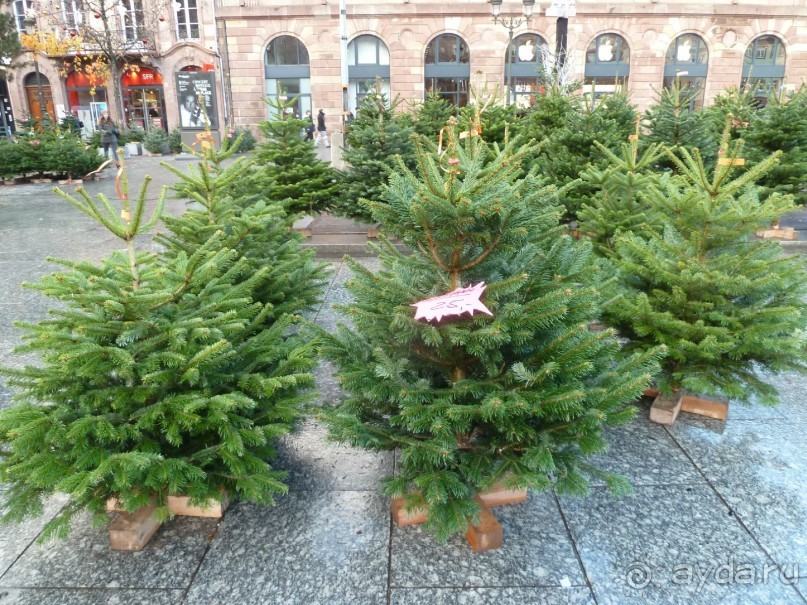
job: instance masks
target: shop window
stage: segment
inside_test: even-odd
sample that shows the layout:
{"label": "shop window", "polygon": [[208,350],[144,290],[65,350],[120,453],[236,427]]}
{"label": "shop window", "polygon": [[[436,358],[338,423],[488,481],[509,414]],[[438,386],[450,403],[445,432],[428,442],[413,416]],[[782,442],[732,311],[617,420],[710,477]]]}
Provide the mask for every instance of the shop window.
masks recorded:
{"label": "shop window", "polygon": [[348,107],[352,110],[359,107],[365,97],[374,90],[377,82],[382,92],[389,98],[390,92],[390,56],[388,48],[385,43],[376,36],[368,35],[361,35],[350,42],[347,48],[349,85],[348,92]]}
{"label": "shop window", "polygon": [[675,81],[686,92],[690,95],[690,109],[696,109],[703,106],[708,68],[708,49],[704,40],[696,34],[682,34],[671,43],[668,49],[665,62],[663,85],[664,89],[670,89]]}
{"label": "shop window", "polygon": [[766,35],[757,38],[750,43],[746,50],[742,74],[741,86],[749,90],[755,98],[759,106],[765,106],[768,95],[778,93],[784,81],[785,71],[785,49],[783,43],[778,37],[771,35]]}
{"label": "shop window", "polygon": [[457,106],[465,106],[469,101],[470,55],[467,43],[459,36],[452,34],[441,34],[431,40],[427,46],[424,58],[425,86],[426,92],[433,92]]}
{"label": "shop window", "polygon": [[[281,36],[271,41],[264,56],[265,87],[265,93],[267,97],[286,101],[293,98],[291,110],[297,117],[303,117],[306,111],[312,110],[311,100],[309,55],[305,45],[297,39],[291,36]],[[273,117],[272,108],[268,106],[269,118]]]}
{"label": "shop window", "polygon": [[603,96],[621,92],[627,88],[630,72],[630,47],[622,36],[613,33],[599,34],[589,45],[586,55],[584,82],[583,92],[593,106]]}

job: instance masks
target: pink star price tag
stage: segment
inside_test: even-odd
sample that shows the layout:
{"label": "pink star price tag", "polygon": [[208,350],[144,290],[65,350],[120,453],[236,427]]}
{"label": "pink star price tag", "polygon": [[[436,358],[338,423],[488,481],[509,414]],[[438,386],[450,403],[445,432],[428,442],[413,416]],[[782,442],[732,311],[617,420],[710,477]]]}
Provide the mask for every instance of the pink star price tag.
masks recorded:
{"label": "pink star price tag", "polygon": [[450,293],[420,301],[411,305],[416,308],[415,319],[434,320],[439,321],[445,317],[461,315],[466,312],[473,316],[475,310],[493,316],[489,309],[479,300],[486,287],[484,281],[475,285],[464,288],[458,288]]}

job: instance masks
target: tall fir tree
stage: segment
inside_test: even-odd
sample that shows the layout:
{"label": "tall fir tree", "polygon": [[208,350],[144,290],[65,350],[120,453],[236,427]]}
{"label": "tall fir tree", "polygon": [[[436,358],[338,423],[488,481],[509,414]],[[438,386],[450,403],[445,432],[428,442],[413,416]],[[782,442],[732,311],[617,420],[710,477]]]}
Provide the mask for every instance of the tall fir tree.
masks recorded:
{"label": "tall fir tree", "polygon": [[[220,150],[208,143],[199,151],[192,150],[200,161],[186,174],[167,162],[161,165],[179,177],[173,189],[177,196],[197,204],[178,217],[166,216],[162,219],[170,233],[157,235],[157,241],[164,245],[167,255],[190,254],[219,230],[224,234],[219,240],[219,245],[235,250],[246,260],[249,270],[243,278],[248,280],[251,273],[260,270],[267,272],[267,278],[254,294],[255,300],[272,306],[265,319],[270,322],[286,314],[296,314],[311,309],[319,302],[326,277],[326,265],[315,260],[313,250],[304,250],[299,246],[304,237],[291,229],[295,216],[287,214],[280,200],[265,199],[257,181],[250,181],[248,177],[253,169],[253,160],[242,157],[231,160],[240,143],[236,140],[230,144],[226,140]],[[251,183],[258,188],[250,190],[246,185]]]}
{"label": "tall fir tree", "polygon": [[[711,135],[710,128],[703,111],[694,107],[694,98],[699,92],[693,87],[683,85],[676,79],[670,87],[657,92],[657,102],[645,112],[644,125],[647,133],[643,140],[645,144],[660,144],[666,146],[676,155],[681,149],[697,149],[708,166],[713,166],[716,159],[717,144]],[[672,159],[660,158],[659,167],[668,170],[675,170],[677,165]]]}
{"label": "tall fir tree", "polygon": [[[406,497],[408,506],[428,508],[428,527],[441,538],[466,530],[468,521],[480,512],[473,495],[500,480],[509,486],[584,492],[588,475],[604,477],[615,491],[625,487],[623,480],[595,469],[585,458],[606,448],[602,427],[623,423],[633,416],[634,407],[624,405],[639,394],[655,369],[655,351],[619,361],[619,344],[610,330],[591,332],[587,324],[599,314],[606,265],[591,256],[591,245],[562,234],[554,193],[531,173],[520,179],[522,163],[532,150],[512,141],[490,159],[487,145],[480,136],[458,140],[458,129],[451,129],[442,154],[430,153],[418,142],[418,173],[411,172],[399,161],[383,201],[366,204],[386,232],[399,238],[413,250],[411,255],[400,254],[387,241],[379,249],[382,268],[377,274],[350,260],[356,278],[346,284],[354,300],[341,307],[355,327],[340,326],[336,335],[320,331],[325,356],[335,361],[346,398],[337,408],[322,411],[334,439],[374,450],[401,450],[396,476],[385,478],[383,491],[392,497]],[[493,315],[456,316],[434,323],[414,319],[413,303],[482,282],[487,286],[482,302]]]}
{"label": "tall fir tree", "polygon": [[351,125],[343,155],[348,167],[340,178],[340,193],[333,212],[369,223],[373,219],[359,200],[381,200],[387,183],[395,155],[401,156],[406,166],[411,166],[414,161],[414,149],[411,137],[413,132],[411,121],[395,116],[399,101],[391,102],[378,84],[363,100]]}
{"label": "tall fir tree", "polygon": [[86,509],[103,522],[108,498],[117,498],[130,512],[153,501],[161,518],[170,516],[166,504],[168,494],[188,495],[193,505],[221,499],[223,490],[249,501],[272,504],[274,496],[285,491],[284,473],[271,467],[275,439],[289,431],[304,400],[299,389],[312,385],[310,345],[290,334],[293,316],[280,317],[267,329],[265,319],[272,307],[255,301],[255,293],[267,280],[268,269],[251,270],[247,259],[222,244],[223,233],[217,232],[190,252],[168,256],[136,250],[135,236],[146,234],[159,218],[160,208],[146,221],[146,179],[132,208],[124,198],[122,212],[101,193],[97,202],[80,188],[77,197],[61,195],[116,235],[127,247],[98,262],[52,260],[66,269],[31,286],[62,305],[41,322],[17,324],[25,333],[17,352],[42,354],[42,365],[2,369],[8,385],[18,390],[15,405],[0,411],[0,481],[6,484],[3,521],[19,521],[42,513],[44,499],[55,492],[67,493],[69,501],[44,528],[42,539],[67,536],[73,516]]}
{"label": "tall fir tree", "polygon": [[698,151],[679,150],[682,160],[669,153],[680,175],[648,198],[664,218],[664,226],[646,236],[627,232],[617,236],[613,261],[622,274],[623,298],[608,308],[604,319],[630,341],[627,349],[640,351],[663,344],[669,350],[657,379],[660,390],[667,394],[679,388],[700,394],[721,395],[745,403],[755,396],[763,404],[776,403],[776,389],[766,382],[762,372],[807,371],[804,297],[807,292],[807,277],[801,257],[783,255],[779,242],[752,240],[751,235],[794,207],[790,197],[774,194],[761,201],[756,181],[778,161],[778,153],[733,179],[733,164],[743,148],[742,140],[729,146],[727,129],[721,147],[723,161],[710,173]]}
{"label": "tall fir tree", "polygon": [[[731,142],[744,137],[746,141],[746,152],[752,151],[748,145],[748,130],[752,118],[757,111],[757,101],[750,91],[737,88],[730,88],[720,92],[709,106],[703,108],[703,116],[708,128],[710,137],[716,141],[720,141],[727,122],[729,125]],[[775,150],[771,150],[767,155]]]}
{"label": "tall fir tree", "polygon": [[590,166],[581,173],[581,179],[595,190],[589,203],[584,203],[578,215],[580,232],[592,239],[598,254],[609,257],[613,254],[614,238],[620,232],[642,233],[649,229],[653,230],[661,220],[661,214],[646,200],[651,188],[664,188],[669,175],[658,172],[655,167],[662,150],[660,145],[654,144],[639,152],[638,133],[633,139],[622,145],[621,155],[617,155],[599,143],[595,142],[605,159],[605,167]]}
{"label": "tall fir tree", "polygon": [[429,91],[425,100],[414,110],[414,131],[429,140],[436,141],[441,129],[445,127],[450,117],[454,116],[456,109],[454,105],[434,91]]}
{"label": "tall fir tree", "polygon": [[746,135],[749,149],[749,158],[757,162],[778,150],[782,152],[780,162],[761,178],[760,184],[763,188],[763,194],[782,193],[792,195],[798,205],[807,204],[807,119],[807,87],[803,86],[790,97],[771,95],[765,107],[754,113],[750,120],[750,126]]}
{"label": "tall fir tree", "polygon": [[304,139],[304,130],[309,122],[294,115],[293,110],[294,98],[284,99],[278,97],[265,100],[270,109],[271,118],[258,124],[265,141],[258,145],[254,154],[257,169],[236,190],[241,194],[256,193],[265,199],[283,202],[289,212],[316,214],[328,208],[336,198],[339,190],[336,173],[328,163],[319,159],[314,144]]}

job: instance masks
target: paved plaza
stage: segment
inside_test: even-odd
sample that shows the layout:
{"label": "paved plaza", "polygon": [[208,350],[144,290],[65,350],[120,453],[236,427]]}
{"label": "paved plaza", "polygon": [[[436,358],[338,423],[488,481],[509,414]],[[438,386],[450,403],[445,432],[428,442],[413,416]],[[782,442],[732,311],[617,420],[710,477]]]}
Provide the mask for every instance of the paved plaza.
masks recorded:
{"label": "paved plaza", "polygon": [[[0,605],[619,605],[647,604],[744,605],[807,605],[807,408],[804,404],[807,378],[785,375],[773,379],[783,398],[776,408],[732,406],[725,423],[684,413],[671,429],[648,422],[648,401],[640,402],[636,421],[610,434],[610,451],[598,459],[599,466],[624,474],[634,486],[634,494],[616,499],[597,483],[585,499],[530,492],[528,501],[495,509],[505,532],[502,549],[476,555],[461,536],[442,544],[417,527],[398,528],[391,522],[388,500],[379,494],[379,478],[395,472],[395,455],[370,453],[327,442],[323,426],[308,418],[282,443],[277,466],[290,471],[289,492],[272,508],[235,501],[222,520],[178,517],[165,524],[141,553],[110,551],[106,528],[94,528],[82,517],[67,540],[35,544],[45,519],[0,528]],[[19,335],[12,322],[45,318],[49,303],[39,293],[19,287],[57,269],[44,258],[96,259],[121,246],[118,240],[51,192],[51,185],[0,186],[0,365],[14,366],[33,360],[11,354]],[[347,300],[344,283],[350,272],[341,259],[331,258],[332,278],[314,321],[332,327],[341,319],[331,305]],[[145,173],[156,177],[149,198],[173,178],[154,158],[139,157],[129,161],[131,182],[137,184]],[[323,363],[318,371],[319,402],[325,406],[341,397],[330,367]],[[114,184],[111,177],[85,186],[90,193],[104,191],[113,198]],[[48,503],[45,518],[54,515],[66,501],[57,496]],[[0,407],[10,405],[11,393],[0,383]],[[184,203],[173,200],[167,211],[181,213]],[[165,158],[177,166],[190,168],[192,163]],[[337,221],[320,221],[335,233]],[[361,260],[374,268],[378,261],[368,256]],[[792,217],[793,225],[807,223],[800,215]],[[360,229],[349,230],[353,242]]]}

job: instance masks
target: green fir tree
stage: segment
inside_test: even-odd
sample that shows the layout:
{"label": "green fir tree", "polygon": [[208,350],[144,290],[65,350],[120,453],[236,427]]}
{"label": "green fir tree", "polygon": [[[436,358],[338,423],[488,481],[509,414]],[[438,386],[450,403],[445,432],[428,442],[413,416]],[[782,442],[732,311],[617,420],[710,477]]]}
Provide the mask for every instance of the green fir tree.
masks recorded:
{"label": "green fir tree", "polygon": [[455,106],[435,92],[429,91],[424,102],[418,105],[414,113],[414,131],[429,140],[436,141],[441,130],[445,127],[448,122],[449,118],[455,115]]}
{"label": "green fir tree", "polygon": [[748,129],[753,116],[757,113],[756,100],[750,91],[736,88],[730,88],[721,92],[716,96],[711,105],[703,108],[703,117],[708,126],[709,136],[716,141],[720,141],[727,122],[730,128],[730,140],[735,141],[741,138],[746,139],[746,150],[750,151],[748,144]]}
{"label": "green fir tree", "polygon": [[754,113],[750,120],[750,126],[746,138],[749,149],[749,159],[758,161],[777,151],[782,151],[780,162],[762,177],[760,181],[764,194],[781,193],[792,195],[798,205],[807,205],[807,87],[803,86],[790,97],[771,95],[765,107]]}
{"label": "green fir tree", "polygon": [[[702,110],[694,108],[694,98],[698,93],[696,88],[683,85],[676,79],[671,86],[657,93],[657,102],[645,112],[644,124],[647,133],[643,140],[645,144],[660,144],[669,148],[675,155],[682,149],[698,149],[701,157],[706,161],[708,166],[713,166],[716,158],[716,143],[710,132],[710,127]],[[659,168],[674,171],[677,165],[672,159],[661,158]]]}
{"label": "green fir tree", "polygon": [[605,158],[605,168],[590,166],[580,175],[583,181],[594,188],[595,192],[588,204],[584,203],[578,215],[580,232],[593,240],[597,252],[604,256],[612,256],[615,236],[622,231],[640,234],[658,225],[662,217],[646,199],[651,187],[663,188],[669,175],[658,172],[655,167],[662,150],[658,144],[652,144],[640,154],[638,136],[637,137],[622,145],[622,155],[617,155],[598,142],[594,142]]}
{"label": "green fir tree", "polygon": [[326,265],[315,260],[313,250],[303,250],[299,247],[304,237],[291,229],[295,217],[287,214],[280,202],[264,198],[260,192],[250,192],[237,184],[245,182],[253,167],[253,160],[243,157],[230,160],[240,145],[240,138],[230,142],[224,141],[221,150],[209,144],[194,154],[201,160],[186,174],[168,163],[161,164],[179,178],[173,188],[177,196],[196,204],[179,217],[166,216],[162,219],[170,233],[158,235],[157,240],[165,246],[167,255],[190,254],[218,231],[225,233],[218,245],[236,250],[246,261],[249,268],[243,279],[249,279],[252,272],[260,270],[267,272],[267,279],[256,289],[254,300],[272,306],[265,319],[270,322],[287,314],[295,314],[311,309],[319,303],[326,276]]}
{"label": "green fir tree", "polygon": [[[552,188],[544,186],[532,173],[521,179],[522,163],[532,150],[513,141],[489,159],[488,146],[480,136],[458,140],[458,129],[452,129],[443,154],[430,153],[418,142],[418,174],[409,171],[399,159],[384,200],[366,204],[385,231],[409,245],[412,255],[402,255],[386,241],[379,249],[382,268],[375,273],[350,260],[356,276],[347,286],[354,300],[341,307],[355,328],[342,325],[334,335],[320,330],[324,355],[337,363],[337,376],[347,396],[338,407],[321,412],[335,439],[368,449],[401,451],[395,476],[385,478],[383,491],[392,497],[406,497],[408,507],[427,507],[429,516],[426,526],[441,538],[463,531],[479,511],[473,495],[500,480],[509,486],[580,493],[586,490],[588,474],[605,478],[614,491],[626,488],[623,480],[594,468],[585,458],[604,450],[603,426],[621,424],[633,416],[634,408],[625,404],[639,395],[655,370],[656,351],[625,359],[619,357],[619,344],[612,331],[590,332],[588,323],[599,315],[606,266],[591,255],[591,243],[572,240],[558,224],[560,213]],[[414,319],[413,303],[482,282],[488,287],[481,301],[491,312],[447,318],[436,323]]]}
{"label": "green fir tree", "polygon": [[668,394],[679,388],[699,394],[720,395],[745,403],[755,396],[763,404],[776,403],[776,389],[765,381],[763,372],[807,371],[804,300],[807,278],[801,257],[783,256],[779,242],[752,240],[751,235],[794,207],[790,197],[774,194],[761,201],[756,181],[778,161],[778,153],[733,179],[733,163],[743,148],[742,140],[729,146],[727,130],[721,148],[726,162],[710,173],[698,151],[679,150],[683,160],[670,153],[680,175],[647,198],[664,217],[663,226],[651,234],[623,233],[616,238],[614,261],[622,276],[623,298],[608,308],[604,319],[630,341],[627,349],[641,351],[664,344],[669,351],[657,380],[661,391]]}
{"label": "green fir tree", "polygon": [[265,141],[258,145],[254,153],[256,168],[253,175],[236,190],[241,194],[256,194],[265,199],[283,202],[289,213],[301,213],[316,214],[328,208],[333,202],[339,190],[336,173],[329,164],[319,159],[313,142],[304,140],[304,129],[310,122],[296,117],[293,112],[294,99],[269,98],[264,101],[270,106],[271,118],[258,124]]}
{"label": "green fir tree", "polygon": [[271,504],[276,494],[285,492],[284,473],[271,467],[275,439],[289,431],[304,400],[298,390],[312,385],[310,346],[290,334],[294,319],[291,315],[279,318],[267,330],[265,318],[273,309],[255,300],[255,292],[267,281],[268,269],[252,270],[247,259],[221,244],[225,235],[218,231],[191,252],[167,256],[135,249],[135,236],[147,234],[159,218],[163,200],[147,222],[145,209],[148,177],[131,207],[124,178],[122,211],[100,193],[96,202],[81,188],[77,197],[60,194],[117,236],[126,247],[99,262],[53,260],[65,269],[31,286],[59,304],[43,322],[17,324],[25,332],[17,352],[41,354],[42,365],[2,369],[8,385],[18,391],[15,405],[0,411],[0,481],[6,484],[3,521],[18,521],[41,514],[46,497],[58,492],[68,494],[69,502],[45,527],[41,539],[67,536],[73,516],[88,509],[100,523],[107,519],[105,508],[108,498],[118,498],[129,512],[153,501],[161,519],[170,515],[165,503],[169,494],[189,495],[192,505],[222,499],[222,489],[244,500]]}
{"label": "green fir tree", "polygon": [[351,125],[343,155],[348,167],[340,179],[341,192],[334,209],[335,213],[369,223],[372,218],[360,200],[381,200],[390,174],[395,155],[400,156],[408,167],[414,162],[414,149],[412,141],[412,126],[395,114],[399,102],[390,103],[380,86],[376,86],[363,100]]}

